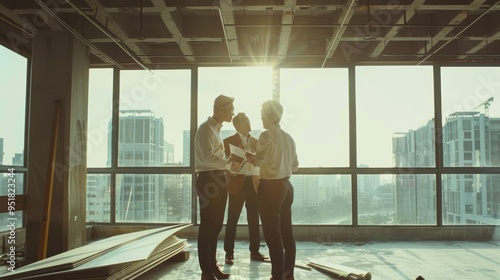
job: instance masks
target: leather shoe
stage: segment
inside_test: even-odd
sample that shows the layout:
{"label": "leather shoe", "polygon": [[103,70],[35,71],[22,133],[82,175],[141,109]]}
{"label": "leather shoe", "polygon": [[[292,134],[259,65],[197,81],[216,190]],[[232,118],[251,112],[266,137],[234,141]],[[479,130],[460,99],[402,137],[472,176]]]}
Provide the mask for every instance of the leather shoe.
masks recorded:
{"label": "leather shoe", "polygon": [[213,269],[213,275],[218,279],[229,279],[230,275],[229,273],[225,273],[221,271],[219,267],[217,267]]}
{"label": "leather shoe", "polygon": [[218,279],[213,275],[215,274],[209,273],[202,273],[201,276],[201,280],[214,280]]}
{"label": "leather shoe", "polygon": [[225,258],[225,263],[229,265],[233,265],[234,261],[234,255],[226,255]]}
{"label": "leather shoe", "polygon": [[253,260],[260,261],[264,261],[269,258],[268,257],[258,252],[256,253],[252,253],[250,254],[250,258]]}

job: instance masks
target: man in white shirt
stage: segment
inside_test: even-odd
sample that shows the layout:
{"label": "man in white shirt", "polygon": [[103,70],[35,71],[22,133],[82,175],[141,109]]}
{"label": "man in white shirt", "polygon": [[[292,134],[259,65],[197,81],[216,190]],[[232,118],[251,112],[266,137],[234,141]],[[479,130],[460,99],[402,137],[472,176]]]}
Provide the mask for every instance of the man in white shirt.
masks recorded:
{"label": "man in white shirt", "polygon": [[200,215],[200,222],[198,236],[198,255],[200,267],[202,271],[201,279],[206,280],[225,279],[229,278],[230,274],[223,273],[217,265],[216,255],[217,243],[217,239],[222,227],[227,198],[226,179],[226,167],[228,163],[228,159],[225,155],[223,143],[221,138],[220,131],[223,122],[231,122],[234,113],[233,98],[221,95],[215,99],[213,109],[213,116],[199,126],[194,139],[195,151],[195,169],[198,174],[196,182],[197,194],[199,199]]}
{"label": "man in white shirt", "polygon": [[283,108],[280,103],[274,100],[263,102],[261,113],[263,126],[266,130],[260,134],[255,157],[247,153],[247,158],[260,168],[260,182],[258,193],[260,215],[265,239],[268,247],[272,265],[272,280],[294,279],[296,248],[293,232],[291,209],[294,197],[294,189],[288,178],[298,169],[298,160],[295,143],[291,136],[280,128],[279,123],[283,113]]}

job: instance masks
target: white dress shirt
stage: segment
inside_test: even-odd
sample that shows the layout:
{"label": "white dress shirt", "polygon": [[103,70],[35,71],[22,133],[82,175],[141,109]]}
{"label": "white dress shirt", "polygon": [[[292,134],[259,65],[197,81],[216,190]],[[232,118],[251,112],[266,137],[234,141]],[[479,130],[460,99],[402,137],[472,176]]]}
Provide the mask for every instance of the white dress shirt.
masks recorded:
{"label": "white dress shirt", "polygon": [[[250,142],[252,138],[255,139],[249,133],[248,137],[239,132],[237,132],[242,141],[243,149],[250,152],[255,152],[255,143],[253,146]],[[259,171],[255,171],[255,167],[251,164],[246,164],[240,171],[241,174],[245,174],[247,176],[256,175],[255,172],[259,173],[257,172]]]}
{"label": "white dress shirt", "polygon": [[295,143],[291,136],[281,129],[279,125],[274,125],[260,134],[255,159],[256,165],[260,167],[260,179],[280,179],[291,176],[293,172],[296,172],[298,168],[298,160]]}
{"label": "white dress shirt", "polygon": [[206,121],[200,125],[195,136],[194,142],[195,148],[195,171],[197,172],[201,171],[224,170],[226,169],[227,160],[225,156],[223,142],[220,134],[221,124],[211,117],[208,117],[207,121]]}

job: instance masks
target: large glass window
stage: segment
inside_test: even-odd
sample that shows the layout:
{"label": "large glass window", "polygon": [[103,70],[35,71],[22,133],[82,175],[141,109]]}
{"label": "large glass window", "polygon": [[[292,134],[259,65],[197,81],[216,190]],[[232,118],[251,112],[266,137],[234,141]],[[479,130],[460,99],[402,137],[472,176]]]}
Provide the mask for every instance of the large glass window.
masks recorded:
{"label": "large glass window", "polygon": [[189,152],[189,142],[186,142],[186,134],[189,135],[190,128],[191,74],[190,70],[155,70],[151,72],[142,70],[126,70],[120,72],[120,86],[118,166],[186,166],[190,164],[187,156]]}
{"label": "large glass window", "polygon": [[348,225],[352,224],[352,202],[351,179],[351,175],[296,175],[291,176],[290,180],[294,188],[294,201],[292,205],[292,216],[294,224],[339,224]]}
{"label": "large glass window", "polygon": [[442,176],[443,220],[443,225],[500,225],[500,175],[492,174],[451,174]]}
{"label": "large glass window", "polygon": [[24,182],[24,174],[19,169],[25,167],[25,126],[27,87],[27,59],[7,49],[0,45],[0,120],[2,120],[0,127],[0,171],[5,171],[0,173],[0,196],[5,196],[7,199],[6,206],[7,212],[0,214],[0,231],[8,231],[10,225],[15,224],[15,228],[21,228],[23,225],[23,212],[20,208],[19,204],[13,200],[17,196],[25,193]]}
{"label": "large glass window", "polygon": [[118,174],[116,181],[116,222],[153,223],[180,223],[191,222],[191,200],[192,196],[191,179],[191,175],[187,174],[173,174],[169,175],[149,174]]}
{"label": "large glass window", "polygon": [[340,69],[282,69],[280,73],[280,100],[284,108],[284,114],[280,125],[295,138],[300,167],[325,167],[340,166],[345,167],[349,166],[349,125],[348,86],[348,71],[345,67]]}
{"label": "large glass window", "polygon": [[442,105],[443,127],[443,165],[451,167],[478,167],[491,166],[496,167],[500,166],[500,107],[498,103],[500,98],[500,67],[443,67],[441,75],[442,79]]}
{"label": "large glass window", "polygon": [[361,66],[356,68],[356,106],[357,140],[357,155],[358,167],[430,167],[435,166],[434,144],[433,140],[434,130],[433,74],[432,67],[428,66]]}
{"label": "large glass window", "polygon": [[111,155],[110,145],[111,141],[111,123],[112,113],[113,83],[113,69],[90,69],[89,76],[89,90],[88,113],[87,153],[87,167],[110,167],[111,163],[110,159]]}
{"label": "large glass window", "polygon": [[14,224],[16,228],[21,228],[23,225],[23,211],[20,210],[18,199],[15,197],[24,193],[24,173],[15,173],[15,168],[9,168],[13,172],[0,173],[0,196],[3,196],[7,197],[6,204],[4,207],[8,211],[4,213],[0,213],[0,231],[8,231],[11,225]]}
{"label": "large glass window", "polygon": [[3,120],[0,129],[0,165],[9,166],[24,166],[25,129],[27,72],[27,59],[7,49],[0,45],[0,119]]}
{"label": "large glass window", "polygon": [[358,223],[361,225],[436,225],[436,199],[435,176],[423,174],[405,174],[383,175],[358,175]]}
{"label": "large glass window", "polygon": [[[356,143],[351,143],[349,136],[349,72],[347,68],[319,69],[280,69],[278,73],[270,67],[202,67],[198,69],[198,100],[191,100],[191,70],[159,70],[152,73],[146,71],[126,70],[120,72],[120,95],[118,127],[118,168],[105,171],[92,167],[111,167],[111,146],[112,69],[94,69],[90,71],[88,160],[91,170],[87,178],[87,222],[149,223],[174,223],[191,222],[192,211],[192,180],[195,175],[190,165],[191,103],[197,102],[197,124],[204,122],[213,112],[213,101],[220,93],[234,97],[235,114],[243,112],[250,117],[253,136],[257,137],[263,131],[260,112],[262,102],[273,98],[280,100],[285,109],[281,126],[295,138],[301,168],[310,168],[315,173],[322,167],[330,167],[322,174],[295,174],[290,178],[294,188],[293,223],[299,225],[353,225],[353,211],[357,212],[357,225],[383,226],[436,225],[442,216],[443,225],[498,225],[500,214],[500,174],[450,174],[458,171],[445,167],[500,167],[500,113],[495,104],[500,88],[500,72],[498,67],[442,67],[442,106],[443,168],[435,168],[433,66],[360,66],[355,68]],[[142,169],[138,172],[121,171],[121,167],[154,167],[179,165],[186,174],[157,174],[156,169]],[[345,168],[350,166],[349,157],[351,149],[356,149],[357,165],[345,175]],[[436,201],[436,174],[442,178],[442,201]],[[221,132],[223,139],[235,133],[233,125],[225,122]],[[353,199],[351,178],[356,178],[356,205],[352,205]],[[380,167],[376,174],[366,174],[371,167]],[[244,208],[239,223],[247,224]],[[401,168],[397,175],[393,167]],[[335,174],[339,168],[344,174]]]}
{"label": "large glass window", "polygon": [[87,222],[111,222],[111,176],[108,174],[87,174],[87,184],[86,207],[86,216]]}

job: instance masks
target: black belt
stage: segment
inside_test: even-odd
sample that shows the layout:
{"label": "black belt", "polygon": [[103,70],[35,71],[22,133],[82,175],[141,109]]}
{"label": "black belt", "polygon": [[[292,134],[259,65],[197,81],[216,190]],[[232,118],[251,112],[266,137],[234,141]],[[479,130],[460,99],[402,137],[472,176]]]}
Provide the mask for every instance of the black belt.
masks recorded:
{"label": "black belt", "polygon": [[289,180],[290,177],[283,177],[285,178],[275,179],[260,179],[260,181],[276,182]]}

